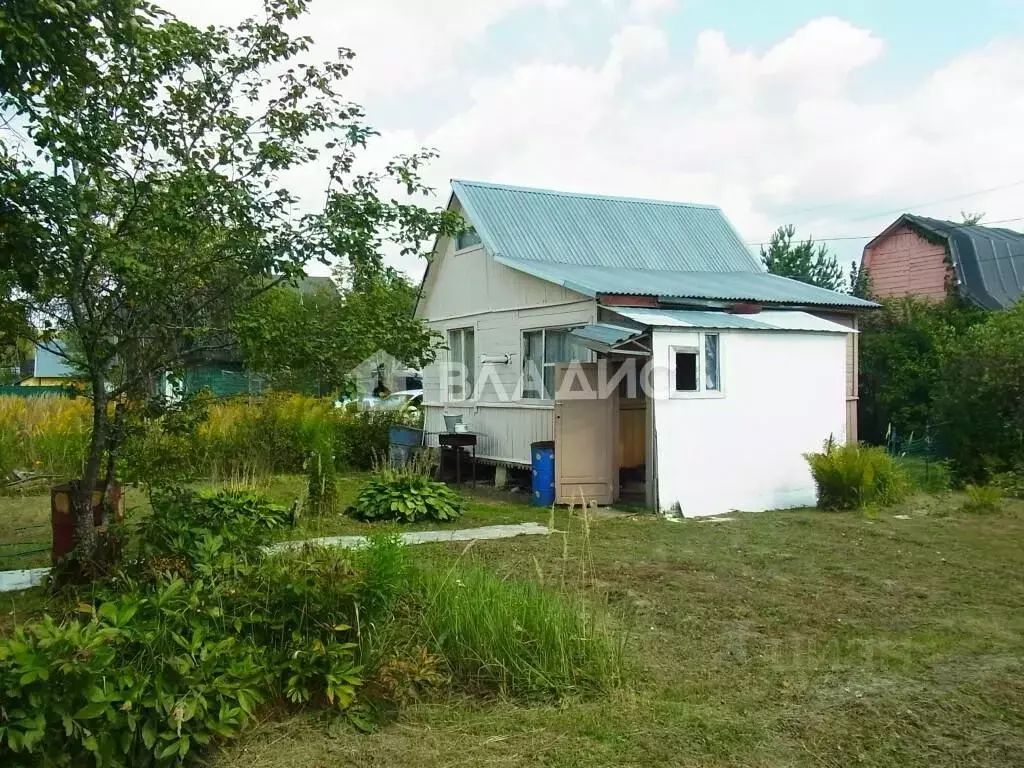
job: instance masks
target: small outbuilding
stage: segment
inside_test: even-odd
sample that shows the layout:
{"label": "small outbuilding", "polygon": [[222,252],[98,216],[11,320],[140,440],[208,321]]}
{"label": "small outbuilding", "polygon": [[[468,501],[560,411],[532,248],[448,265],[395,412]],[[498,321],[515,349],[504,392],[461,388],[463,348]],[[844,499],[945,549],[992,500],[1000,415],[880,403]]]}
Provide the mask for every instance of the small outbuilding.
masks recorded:
{"label": "small outbuilding", "polygon": [[529,467],[532,442],[555,441],[556,498],[561,504],[584,499],[606,505],[625,499],[693,516],[814,504],[815,486],[802,454],[820,449],[825,439],[856,440],[857,314],[873,303],[767,273],[718,208],[692,204],[558,192],[456,180],[448,207],[462,214],[472,228],[459,237],[439,239],[422,285],[416,313],[444,336],[447,348],[423,371],[425,427],[433,442],[446,429],[444,416],[460,416],[477,438],[477,458],[496,465]]}

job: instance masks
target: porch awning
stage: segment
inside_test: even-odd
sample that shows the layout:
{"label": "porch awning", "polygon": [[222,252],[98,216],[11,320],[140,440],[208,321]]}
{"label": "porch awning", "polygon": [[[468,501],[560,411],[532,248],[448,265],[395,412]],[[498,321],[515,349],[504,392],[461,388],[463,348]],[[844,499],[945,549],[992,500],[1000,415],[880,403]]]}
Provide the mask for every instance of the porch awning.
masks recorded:
{"label": "porch awning", "polygon": [[645,331],[607,323],[596,323],[571,330],[570,334],[575,341],[591,349],[600,353],[618,352],[630,354],[645,354],[647,350],[639,349],[622,349],[621,347],[643,335]]}

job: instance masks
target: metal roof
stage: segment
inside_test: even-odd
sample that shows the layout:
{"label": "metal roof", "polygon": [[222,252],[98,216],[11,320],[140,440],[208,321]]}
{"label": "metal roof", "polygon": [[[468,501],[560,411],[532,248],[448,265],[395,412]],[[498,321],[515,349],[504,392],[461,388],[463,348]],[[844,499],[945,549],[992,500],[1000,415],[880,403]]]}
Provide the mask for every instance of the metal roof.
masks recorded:
{"label": "metal roof", "polygon": [[51,341],[45,346],[41,344],[36,344],[34,367],[34,376],[41,378],[76,378],[82,376],[72,368],[61,355],[65,349],[62,343],[55,341]]}
{"label": "metal roof", "polygon": [[673,202],[561,192],[459,180],[454,180],[452,190],[487,248],[495,255],[518,260],[569,265],[708,272],[735,272],[758,274],[764,269],[718,207]]}
{"label": "metal roof", "polygon": [[635,329],[607,323],[597,323],[574,329],[569,333],[582,339],[609,346],[613,346],[643,333]]}
{"label": "metal roof", "polygon": [[496,256],[496,260],[509,267],[589,296],[605,294],[655,296],[666,301],[689,299],[756,302],[774,304],[861,308],[876,307],[874,303],[798,281],[762,272],[721,272],[679,271],[601,266],[587,266],[533,261]]}
{"label": "metal roof", "polygon": [[738,315],[725,312],[685,310],[634,308],[613,308],[615,312],[629,319],[647,326],[665,328],[691,328],[725,330],[729,329],[767,331],[803,331],[847,334],[854,331],[838,323],[823,319],[802,311],[767,311],[752,315]]}
{"label": "metal roof", "polygon": [[960,291],[966,297],[984,308],[993,309],[1009,308],[1018,302],[1024,292],[1024,233],[1004,228],[989,227],[982,225],[967,225],[910,214],[905,214],[885,230],[884,234],[904,223],[909,224],[926,236],[930,235],[945,242],[952,265],[959,280]]}

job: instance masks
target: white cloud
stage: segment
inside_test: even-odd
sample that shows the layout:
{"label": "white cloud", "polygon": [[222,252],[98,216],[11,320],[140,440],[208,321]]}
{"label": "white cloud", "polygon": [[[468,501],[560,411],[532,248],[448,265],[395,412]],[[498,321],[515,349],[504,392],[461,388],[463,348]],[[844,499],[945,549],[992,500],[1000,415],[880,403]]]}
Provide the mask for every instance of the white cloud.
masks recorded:
{"label": "white cloud", "polygon": [[[917,82],[890,82],[885,35],[832,16],[810,20],[773,44],[758,48],[737,47],[727,31],[703,30],[692,40],[671,37],[660,19],[679,5],[669,0],[441,0],[430,4],[411,0],[343,1],[319,0],[307,30],[325,45],[350,45],[359,52],[355,82],[373,123],[386,130],[371,157],[423,146],[437,146],[443,157],[428,171],[443,203],[449,177],[462,177],[570,189],[720,204],[748,240],[763,241],[778,224],[794,222],[802,234],[825,236],[866,235],[880,230],[900,208],[1024,180],[1024,143],[1018,139],[1024,120],[1024,38],[1007,38],[959,55]],[[956,217],[961,209],[986,211],[990,220],[1024,216],[1024,184],[1001,191],[915,209],[929,215]],[[527,14],[538,39],[551,30],[581,45],[514,47],[494,33],[518,14]],[[835,244],[846,257],[857,254],[862,242]],[[375,106],[390,104],[383,121],[375,120]],[[606,38],[603,47],[584,37],[598,32]],[[174,5],[199,5],[199,0],[175,0]]]}

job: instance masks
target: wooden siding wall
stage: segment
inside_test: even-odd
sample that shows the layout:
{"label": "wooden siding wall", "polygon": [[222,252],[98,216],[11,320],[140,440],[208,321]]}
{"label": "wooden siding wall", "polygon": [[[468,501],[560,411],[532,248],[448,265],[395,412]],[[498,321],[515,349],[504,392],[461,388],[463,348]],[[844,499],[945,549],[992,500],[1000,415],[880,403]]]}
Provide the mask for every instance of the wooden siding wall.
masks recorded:
{"label": "wooden siding wall", "polygon": [[908,225],[903,225],[865,250],[863,264],[869,274],[874,295],[884,298],[894,296],[913,295],[925,298],[942,300],[946,295],[948,278],[950,271],[945,246],[924,238]]}
{"label": "wooden siding wall", "polygon": [[[447,360],[448,350],[440,350],[436,363],[424,367],[425,428],[429,444],[437,445],[436,434],[444,430],[443,413],[461,413],[472,431],[480,434],[477,456],[501,463],[529,465],[531,442],[552,439],[553,406],[547,402],[519,399],[523,361],[522,334],[525,330],[579,326],[595,322],[597,309],[594,299],[510,269],[494,261],[482,246],[455,253],[449,243],[443,256],[432,264],[418,314],[447,339],[449,329],[474,328],[476,400],[448,402],[447,382],[441,380],[441,367]],[[509,363],[481,363],[481,357],[508,356]],[[507,394],[509,401],[503,401],[502,393]]]}

